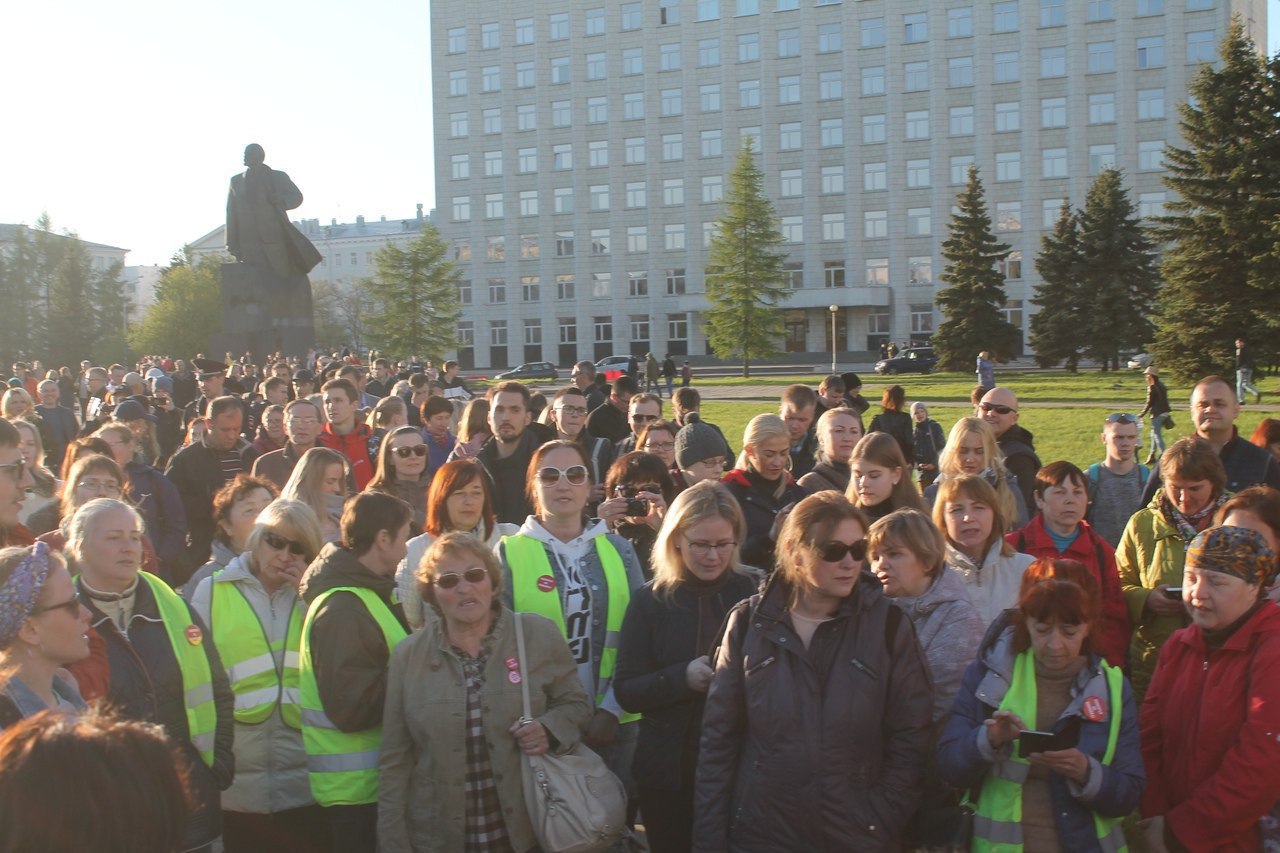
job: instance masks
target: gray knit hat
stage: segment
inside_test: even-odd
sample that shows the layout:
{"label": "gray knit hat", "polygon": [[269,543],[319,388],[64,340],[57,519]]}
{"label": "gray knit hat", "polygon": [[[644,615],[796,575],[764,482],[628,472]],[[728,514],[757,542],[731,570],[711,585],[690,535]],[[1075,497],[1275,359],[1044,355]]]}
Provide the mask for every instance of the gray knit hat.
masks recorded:
{"label": "gray knit hat", "polygon": [[693,464],[718,456],[723,457],[729,452],[724,440],[716,429],[695,419],[679,430],[675,439],[675,452],[677,463],[684,470]]}

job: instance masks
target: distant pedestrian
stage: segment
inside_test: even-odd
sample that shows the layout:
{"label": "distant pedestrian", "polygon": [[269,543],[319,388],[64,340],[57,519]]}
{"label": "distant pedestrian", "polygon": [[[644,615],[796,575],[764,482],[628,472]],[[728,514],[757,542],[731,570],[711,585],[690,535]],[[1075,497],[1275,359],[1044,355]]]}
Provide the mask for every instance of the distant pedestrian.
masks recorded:
{"label": "distant pedestrian", "polygon": [[1235,340],[1236,352],[1235,361],[1237,385],[1236,389],[1238,402],[1244,405],[1246,392],[1254,394],[1256,398],[1254,403],[1261,403],[1262,393],[1253,385],[1252,378],[1255,367],[1252,351],[1247,346],[1242,335]]}
{"label": "distant pedestrian", "polygon": [[1147,396],[1145,405],[1138,417],[1149,417],[1151,437],[1151,447],[1146,461],[1147,465],[1155,464],[1165,449],[1165,442],[1162,433],[1163,429],[1173,426],[1167,388],[1158,377],[1158,369],[1154,366],[1148,366],[1144,372],[1147,385]]}
{"label": "distant pedestrian", "polygon": [[676,366],[670,354],[667,354],[662,362],[661,369],[662,375],[665,381],[667,392],[669,398],[673,395],[674,389],[674,380],[676,373]]}
{"label": "distant pedestrian", "polygon": [[692,369],[688,360],[686,359],[683,363],[680,370],[681,380],[682,387],[687,387],[691,385],[692,375]]}
{"label": "distant pedestrian", "polygon": [[988,389],[996,387],[994,368],[989,351],[981,351],[977,357],[975,373],[978,378],[978,384]]}
{"label": "distant pedestrian", "polygon": [[645,388],[647,392],[661,395],[659,383],[661,372],[661,366],[652,352],[645,353]]}

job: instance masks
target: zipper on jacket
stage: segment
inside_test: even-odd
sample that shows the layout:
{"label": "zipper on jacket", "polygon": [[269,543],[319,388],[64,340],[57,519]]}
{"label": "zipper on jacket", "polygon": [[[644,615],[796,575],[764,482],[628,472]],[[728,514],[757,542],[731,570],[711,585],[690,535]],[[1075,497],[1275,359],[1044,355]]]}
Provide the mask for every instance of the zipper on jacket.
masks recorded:
{"label": "zipper on jacket", "polygon": [[851,662],[853,666],[873,680],[878,680],[878,675],[865,664],[857,658],[853,658]]}
{"label": "zipper on jacket", "polygon": [[770,665],[776,661],[776,656],[771,655],[761,662],[753,666],[745,671],[744,675],[749,676],[757,672]]}

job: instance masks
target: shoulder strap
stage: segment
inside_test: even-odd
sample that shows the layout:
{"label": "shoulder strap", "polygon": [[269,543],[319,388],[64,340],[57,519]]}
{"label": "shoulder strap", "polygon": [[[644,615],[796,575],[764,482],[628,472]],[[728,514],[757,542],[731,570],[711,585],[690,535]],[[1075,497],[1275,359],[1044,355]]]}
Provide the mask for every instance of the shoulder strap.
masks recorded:
{"label": "shoulder strap", "polygon": [[902,609],[890,602],[888,612],[885,622],[885,645],[892,659],[896,635],[899,627],[902,615]]}
{"label": "shoulder strap", "polygon": [[521,674],[521,688],[524,720],[532,721],[531,705],[529,687],[529,671],[526,664],[525,641],[524,643],[522,613],[517,611],[514,615],[518,662]]}

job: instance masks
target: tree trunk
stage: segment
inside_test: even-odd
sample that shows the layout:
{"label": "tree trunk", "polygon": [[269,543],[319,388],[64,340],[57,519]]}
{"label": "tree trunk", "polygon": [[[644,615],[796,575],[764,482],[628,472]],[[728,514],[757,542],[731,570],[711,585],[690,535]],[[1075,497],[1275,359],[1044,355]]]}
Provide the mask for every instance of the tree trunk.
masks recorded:
{"label": "tree trunk", "polygon": [[748,361],[744,357],[742,368],[742,372],[743,378],[750,378],[750,366]]}

